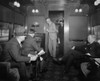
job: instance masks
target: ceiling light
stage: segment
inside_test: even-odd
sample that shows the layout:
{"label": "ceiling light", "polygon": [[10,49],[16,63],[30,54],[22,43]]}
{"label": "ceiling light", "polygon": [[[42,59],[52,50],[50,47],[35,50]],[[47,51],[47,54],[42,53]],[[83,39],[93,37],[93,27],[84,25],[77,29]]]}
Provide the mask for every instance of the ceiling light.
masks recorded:
{"label": "ceiling light", "polygon": [[19,7],[20,7],[20,3],[16,1],[14,1],[14,6]]}
{"label": "ceiling light", "polygon": [[35,9],[34,10],[33,8],[32,13],[35,13]]}
{"label": "ceiling light", "polygon": [[81,7],[80,9],[75,9],[76,14],[78,12],[82,12],[82,11]]}
{"label": "ceiling light", "polygon": [[95,1],[94,4],[96,7],[98,5],[97,1]]}
{"label": "ceiling light", "polygon": [[40,11],[37,9],[34,11],[37,13]]}
{"label": "ceiling light", "polygon": [[96,6],[100,4],[100,0],[96,0],[94,3],[95,7]]}
{"label": "ceiling light", "polygon": [[82,12],[82,9],[79,9],[79,12]]}
{"label": "ceiling light", "polygon": [[14,6],[18,5],[17,4],[17,1],[14,1]]}
{"label": "ceiling light", "polygon": [[76,14],[78,11],[78,9],[75,9]]}
{"label": "ceiling light", "polygon": [[37,9],[32,9],[32,13],[39,13],[39,10]]}

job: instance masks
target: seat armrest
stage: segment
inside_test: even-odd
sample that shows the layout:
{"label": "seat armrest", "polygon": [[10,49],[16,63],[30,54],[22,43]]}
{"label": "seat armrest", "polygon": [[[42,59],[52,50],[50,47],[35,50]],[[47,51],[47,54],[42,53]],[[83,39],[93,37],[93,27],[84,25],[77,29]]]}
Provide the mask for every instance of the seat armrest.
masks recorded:
{"label": "seat armrest", "polygon": [[10,65],[11,67],[10,62],[0,62],[0,77],[3,77],[1,78],[6,77],[7,77],[7,73],[9,73]]}

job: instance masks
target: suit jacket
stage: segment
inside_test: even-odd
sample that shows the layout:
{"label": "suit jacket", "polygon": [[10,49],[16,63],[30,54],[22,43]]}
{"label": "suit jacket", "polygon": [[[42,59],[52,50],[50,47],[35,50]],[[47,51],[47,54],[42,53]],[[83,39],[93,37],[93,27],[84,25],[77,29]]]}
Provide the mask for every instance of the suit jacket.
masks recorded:
{"label": "suit jacket", "polygon": [[57,34],[58,30],[56,29],[56,25],[53,23],[51,23],[51,26],[50,24],[48,30],[49,34],[49,38],[53,40],[53,39],[57,39]]}
{"label": "suit jacket", "polygon": [[87,52],[89,52],[92,56],[93,57],[100,57],[100,44],[97,42],[93,42],[92,44],[88,45]]}
{"label": "suit jacket", "polygon": [[22,54],[24,55],[28,55],[30,53],[31,54],[35,54],[35,51],[39,52],[40,50],[41,52],[42,48],[40,48],[37,44],[35,40],[32,36],[28,35],[23,43],[22,50]]}
{"label": "suit jacket", "polygon": [[80,46],[76,47],[75,50],[82,52],[84,54],[89,53],[93,56],[91,57],[100,57],[100,44],[97,42],[93,42],[92,44],[88,44],[90,43]]}
{"label": "suit jacket", "polygon": [[17,62],[15,63],[20,62],[27,62],[31,59],[28,57],[22,56],[21,53],[21,47],[18,42],[16,38],[15,37],[13,38],[6,43],[3,51],[2,58],[3,61],[13,62]]}
{"label": "suit jacket", "polygon": [[27,80],[28,76],[27,74],[27,70],[26,67],[25,62],[29,62],[30,60],[30,58],[25,56],[22,56],[21,53],[21,47],[18,42],[16,38],[15,37],[13,38],[5,44],[5,47],[3,51],[2,57],[2,61],[10,62],[11,63],[11,67],[14,68],[18,68],[21,79],[23,79],[23,81]]}

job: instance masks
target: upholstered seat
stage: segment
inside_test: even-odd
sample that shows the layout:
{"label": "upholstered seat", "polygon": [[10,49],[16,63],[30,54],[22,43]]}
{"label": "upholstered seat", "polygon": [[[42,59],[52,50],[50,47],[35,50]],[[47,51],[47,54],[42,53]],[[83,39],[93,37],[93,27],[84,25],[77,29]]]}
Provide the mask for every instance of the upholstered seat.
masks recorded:
{"label": "upholstered seat", "polygon": [[10,63],[8,62],[0,62],[0,81],[19,81],[20,78],[19,73],[17,68],[12,68],[10,67]]}

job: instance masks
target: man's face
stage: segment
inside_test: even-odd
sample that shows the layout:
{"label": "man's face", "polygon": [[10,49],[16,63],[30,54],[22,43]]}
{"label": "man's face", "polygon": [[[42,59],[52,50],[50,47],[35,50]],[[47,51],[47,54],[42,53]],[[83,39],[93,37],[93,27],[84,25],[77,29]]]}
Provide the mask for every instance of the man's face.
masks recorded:
{"label": "man's face", "polygon": [[51,21],[49,18],[45,20],[47,21],[48,25]]}
{"label": "man's face", "polygon": [[96,39],[92,36],[88,36],[88,41],[90,44],[94,42],[95,40]]}
{"label": "man's face", "polygon": [[98,41],[99,45],[100,43],[100,38]]}

